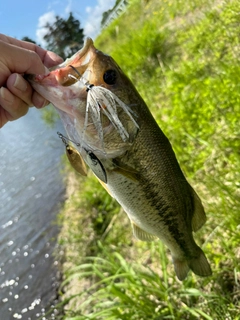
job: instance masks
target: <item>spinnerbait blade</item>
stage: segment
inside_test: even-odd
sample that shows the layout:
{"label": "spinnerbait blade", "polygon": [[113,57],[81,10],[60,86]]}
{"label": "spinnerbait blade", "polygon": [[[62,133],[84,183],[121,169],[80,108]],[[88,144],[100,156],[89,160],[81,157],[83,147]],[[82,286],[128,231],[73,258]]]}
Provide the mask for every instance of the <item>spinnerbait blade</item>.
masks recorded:
{"label": "spinnerbait blade", "polygon": [[[70,140],[62,135],[62,134],[58,132],[59,137],[61,138],[63,143],[65,144],[66,152],[67,157],[72,167],[80,174],[84,176],[87,176],[87,170],[86,165],[80,153],[72,146],[68,144],[66,140]],[[78,143],[77,145],[79,145]]]}

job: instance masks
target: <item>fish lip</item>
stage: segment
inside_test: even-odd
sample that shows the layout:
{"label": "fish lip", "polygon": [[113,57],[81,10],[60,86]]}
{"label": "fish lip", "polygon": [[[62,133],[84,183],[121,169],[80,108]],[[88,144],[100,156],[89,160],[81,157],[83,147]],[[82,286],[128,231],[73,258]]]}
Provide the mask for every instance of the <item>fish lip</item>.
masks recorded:
{"label": "fish lip", "polygon": [[56,76],[54,73],[55,72],[49,72],[51,73],[45,75],[37,74],[26,74],[24,75],[24,79],[25,79],[34,86],[34,83],[38,83],[41,85],[46,85],[46,84],[50,86],[56,86],[58,83]]}
{"label": "fish lip", "polygon": [[[70,86],[80,79],[86,70],[90,62],[94,59],[95,55],[96,49],[93,44],[93,40],[92,39],[88,37],[85,41],[83,47],[70,58],[67,59],[62,63],[56,67],[55,66],[53,70],[51,70],[50,74],[55,74],[56,81],[57,81],[59,85],[66,86]],[[70,78],[69,75],[73,75]]]}
{"label": "fish lip", "polygon": [[[72,64],[79,72],[79,75],[82,75],[86,70],[89,63],[93,58],[97,48],[94,47],[93,40],[89,37],[87,37],[82,48],[71,57],[66,60],[60,64],[49,69],[49,72],[43,75],[36,74],[34,75],[25,75],[27,81],[31,83],[38,83],[42,85],[55,86],[69,86],[75,83],[79,78],[78,74],[71,67]],[[69,77],[69,73],[75,76],[76,80]]]}
{"label": "fish lip", "polygon": [[83,47],[70,58],[67,59],[62,63],[56,67],[53,68],[53,70],[64,67],[68,66],[71,64],[72,64],[76,65],[78,61],[80,61],[86,54],[89,50],[91,46],[92,47],[96,50],[93,44],[93,40],[89,37],[87,37],[84,42]]}

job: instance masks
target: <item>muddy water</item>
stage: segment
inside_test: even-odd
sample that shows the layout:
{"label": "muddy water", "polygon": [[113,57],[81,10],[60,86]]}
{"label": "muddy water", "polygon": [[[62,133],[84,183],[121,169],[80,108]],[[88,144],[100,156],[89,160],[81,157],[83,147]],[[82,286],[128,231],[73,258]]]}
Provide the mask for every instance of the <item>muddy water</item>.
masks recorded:
{"label": "muddy water", "polygon": [[65,190],[60,172],[60,158],[64,150],[60,140],[57,136],[56,131],[64,132],[60,123],[53,129],[47,128],[40,118],[40,112],[33,107],[27,116],[17,121],[8,124],[0,130],[0,318],[5,320],[12,319],[36,319],[40,316],[45,316],[46,319],[55,319],[54,312],[46,317],[46,309],[49,305],[53,305],[56,298],[56,291],[59,284],[58,260],[54,257],[53,252],[56,245],[56,237],[58,233],[58,228],[55,222],[56,216],[62,204]]}

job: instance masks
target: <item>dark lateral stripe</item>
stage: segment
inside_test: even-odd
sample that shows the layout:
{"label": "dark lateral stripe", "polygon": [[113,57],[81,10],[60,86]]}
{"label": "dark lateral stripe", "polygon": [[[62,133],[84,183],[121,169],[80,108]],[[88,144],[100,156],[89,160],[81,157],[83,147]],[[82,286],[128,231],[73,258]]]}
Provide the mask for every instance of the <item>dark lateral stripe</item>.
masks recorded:
{"label": "dark lateral stripe", "polygon": [[153,190],[158,190],[159,186],[152,183],[150,184],[146,181],[141,181],[141,185],[148,203],[154,210],[158,212],[161,222],[167,227],[169,232],[172,236],[178,245],[185,254],[185,255],[190,257],[191,253],[187,244],[185,240],[185,234],[179,230],[178,226],[179,222],[178,216],[179,212],[177,210],[173,210],[173,207],[167,203],[159,193],[159,192]]}

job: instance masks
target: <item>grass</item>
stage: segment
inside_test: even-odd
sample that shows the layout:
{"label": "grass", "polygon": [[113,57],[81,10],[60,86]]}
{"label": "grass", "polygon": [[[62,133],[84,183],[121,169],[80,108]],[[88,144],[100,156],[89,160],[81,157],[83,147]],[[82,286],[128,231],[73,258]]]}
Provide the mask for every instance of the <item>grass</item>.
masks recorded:
{"label": "grass", "polygon": [[[229,317],[228,299],[216,293],[207,293],[201,288],[193,286],[193,281],[189,280],[182,286],[175,282],[173,278],[169,280],[169,275],[167,270],[165,250],[161,244],[156,245],[154,249],[156,255],[163,259],[162,267],[162,276],[159,278],[159,273],[152,270],[152,268],[135,263],[128,263],[125,258],[117,252],[106,252],[105,247],[99,244],[100,249],[106,254],[106,258],[94,257],[86,258],[85,262],[71,270],[71,273],[63,285],[75,278],[82,279],[94,276],[94,282],[89,286],[87,290],[83,290],[75,296],[70,297],[73,299],[76,298],[82,301],[72,314],[68,319],[131,319],[135,320],[154,319],[234,319]],[[209,315],[209,308],[213,309],[210,317]],[[236,309],[235,314],[237,318],[238,313]]]}
{"label": "grass", "polygon": [[239,20],[240,4],[239,0],[225,1],[195,0],[191,1],[170,0],[160,1],[156,0],[142,1],[132,0],[127,11],[106,29],[101,34],[96,40],[96,47],[112,56],[129,76],[148,105],[160,126],[166,134],[171,142],[183,171],[202,199],[206,210],[208,219],[206,224],[196,235],[197,242],[202,245],[213,269],[213,277],[201,278],[191,274],[182,283],[176,279],[168,252],[160,242],[144,243],[133,239],[129,222],[117,203],[105,192],[91,174],[86,180],[77,176],[67,182],[73,181],[72,192],[59,219],[63,227],[59,240],[65,252],[64,279],[61,294],[65,312],[63,319],[69,320],[92,319],[131,319],[135,320],[148,319],[240,319],[240,211],[239,207],[240,193],[240,132],[239,125],[240,103],[240,43]]}

